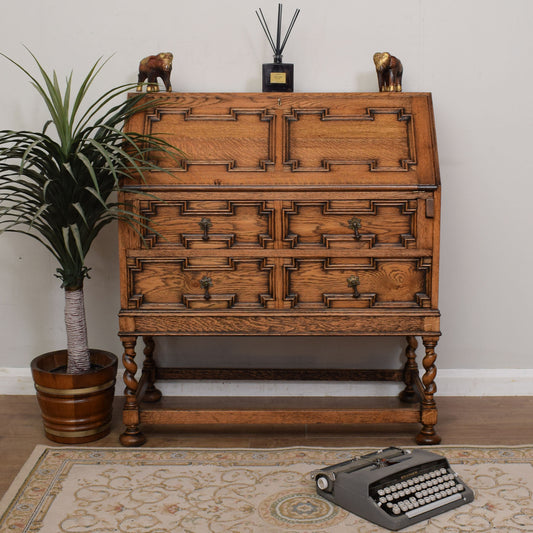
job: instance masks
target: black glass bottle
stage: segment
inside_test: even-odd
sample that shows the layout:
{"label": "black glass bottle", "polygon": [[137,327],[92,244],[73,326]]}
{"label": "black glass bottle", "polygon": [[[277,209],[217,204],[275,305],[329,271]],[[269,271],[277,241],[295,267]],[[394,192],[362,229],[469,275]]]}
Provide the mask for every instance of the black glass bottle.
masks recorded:
{"label": "black glass bottle", "polygon": [[293,92],[294,88],[294,65],[282,62],[282,55],[274,55],[274,63],[262,64],[262,88],[263,92]]}

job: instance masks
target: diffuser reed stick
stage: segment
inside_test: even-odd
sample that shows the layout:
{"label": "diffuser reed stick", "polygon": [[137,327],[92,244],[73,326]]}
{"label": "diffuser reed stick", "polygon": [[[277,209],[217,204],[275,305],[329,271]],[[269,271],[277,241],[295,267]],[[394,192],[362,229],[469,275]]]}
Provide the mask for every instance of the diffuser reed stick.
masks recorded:
{"label": "diffuser reed stick", "polygon": [[278,13],[277,24],[276,41],[275,43],[261,8],[255,12],[257,16],[269,43],[274,53],[274,58],[275,62],[281,62],[281,57],[289,36],[293,28],[295,22],[300,12],[300,9],[296,9],[283,41],[281,41],[282,25],[282,4],[278,4]]}

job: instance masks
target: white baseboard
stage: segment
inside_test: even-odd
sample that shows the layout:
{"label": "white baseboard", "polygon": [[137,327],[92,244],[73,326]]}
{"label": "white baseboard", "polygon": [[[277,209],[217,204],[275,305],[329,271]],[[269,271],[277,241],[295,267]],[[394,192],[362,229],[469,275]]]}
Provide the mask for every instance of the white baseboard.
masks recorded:
{"label": "white baseboard", "polygon": [[0,368],[0,395],[22,395],[35,394],[30,368]]}
{"label": "white baseboard", "polygon": [[[401,389],[400,383],[372,382],[339,382],[233,381],[165,381],[157,384],[166,396],[340,396],[395,396]],[[533,396],[533,369],[442,369],[438,371],[436,381],[439,396]],[[0,368],[0,395],[31,395],[35,393],[29,368]],[[123,394],[124,384],[119,376],[116,389],[117,396]]]}

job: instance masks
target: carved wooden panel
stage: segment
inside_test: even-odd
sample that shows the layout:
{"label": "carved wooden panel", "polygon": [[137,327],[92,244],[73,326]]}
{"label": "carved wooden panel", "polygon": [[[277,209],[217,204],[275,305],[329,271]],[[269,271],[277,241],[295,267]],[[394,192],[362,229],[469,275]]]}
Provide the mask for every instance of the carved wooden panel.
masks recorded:
{"label": "carved wooden panel", "polygon": [[[376,307],[397,308],[428,307],[430,303],[430,279],[431,261],[427,259],[372,259],[356,258],[351,266],[347,258],[337,263],[329,259],[313,258],[293,259],[292,265],[286,265],[286,298],[292,302],[294,307],[305,308],[360,309]],[[348,282],[351,277],[356,277],[358,283],[355,292]]]}
{"label": "carved wooden panel", "polygon": [[264,259],[244,259],[195,257],[190,259],[184,258],[129,258],[128,263],[128,274],[130,281],[129,307],[136,309],[148,309],[163,308],[180,310],[193,309],[265,308],[272,299],[272,266]]}
{"label": "carved wooden panel", "polygon": [[322,247],[332,249],[367,249],[383,247],[398,248],[416,248],[416,232],[417,200],[363,200],[355,199],[353,200],[319,201],[297,201],[284,208],[284,239],[292,248],[307,247]]}
{"label": "carved wooden panel", "polygon": [[150,220],[150,229],[144,231],[146,244],[152,248],[175,246],[193,249],[246,247],[251,248],[256,247],[265,248],[272,244],[273,236],[273,223],[272,208],[268,207],[266,202],[258,200],[241,201],[173,200],[169,201],[153,200],[143,200],[140,206],[140,215]]}
{"label": "carved wooden panel", "polygon": [[411,166],[416,164],[416,154],[412,123],[412,116],[403,109],[390,109],[384,108],[368,109],[366,113],[361,115],[339,114],[330,114],[328,108],[322,109],[294,109],[291,114],[285,116],[285,130],[286,134],[284,164],[290,165],[293,171],[330,171],[333,165],[367,165],[370,171],[407,171]]}
{"label": "carved wooden panel", "polygon": [[272,127],[274,116],[265,109],[246,108],[242,109],[229,109],[219,108],[208,114],[200,113],[189,107],[180,109],[160,107],[146,117],[146,125],[145,130],[149,133],[165,133],[165,139],[181,149],[187,155],[181,167],[171,169],[176,172],[185,171],[192,165],[216,165],[225,167],[225,171],[263,171],[274,162],[273,134]]}

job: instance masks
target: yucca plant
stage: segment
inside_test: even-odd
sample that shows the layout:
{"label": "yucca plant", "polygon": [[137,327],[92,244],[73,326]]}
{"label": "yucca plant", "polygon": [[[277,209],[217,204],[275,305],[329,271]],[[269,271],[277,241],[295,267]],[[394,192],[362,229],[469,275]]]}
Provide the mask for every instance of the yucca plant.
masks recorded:
{"label": "yucca plant", "polygon": [[83,290],[84,279],[89,277],[89,268],[84,261],[93,242],[101,230],[114,219],[122,219],[137,228],[144,223],[138,215],[117,203],[115,193],[124,179],[142,176],[146,171],[162,170],[150,155],[156,152],[179,160],[180,152],[159,136],[124,132],[124,125],[129,117],[149,104],[143,102],[143,94],[125,99],[125,93],[134,88],[136,84],[123,85],[109,90],[91,102],[86,102],[88,90],[106,62],[100,58],[91,68],[77,90],[73,91],[72,72],[61,88],[55,71],[49,76],[31,51],[41,77],[41,82],[22,66],[5,55],[1,54],[25,74],[46,104],[50,117],[40,132],[0,130],[0,232],[16,232],[25,234],[39,241],[56,259],[59,264],[57,272],[65,292],[65,316],[68,356],[68,373],[79,374],[89,371],[91,366],[87,336]]}

